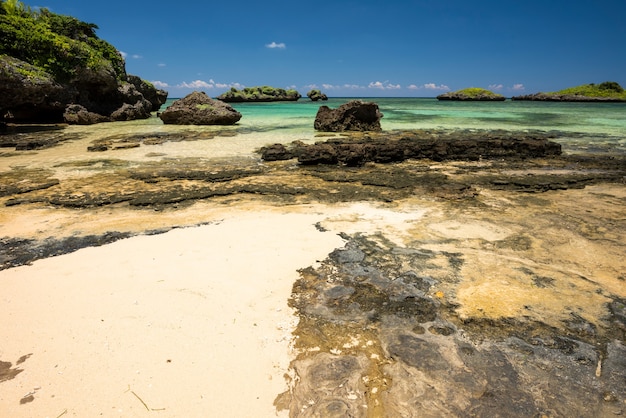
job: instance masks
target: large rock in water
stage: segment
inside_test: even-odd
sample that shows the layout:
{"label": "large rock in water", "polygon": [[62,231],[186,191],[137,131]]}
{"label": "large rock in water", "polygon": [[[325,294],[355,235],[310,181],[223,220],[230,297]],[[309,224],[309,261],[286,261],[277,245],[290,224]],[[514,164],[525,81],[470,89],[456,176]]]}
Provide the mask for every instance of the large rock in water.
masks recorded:
{"label": "large rock in water", "polygon": [[183,98],[176,101],[163,112],[159,116],[165,124],[194,125],[230,125],[234,124],[241,119],[242,115],[228,104],[218,100],[212,100],[206,93],[195,91]]}
{"label": "large rock in water", "polygon": [[330,132],[355,131],[381,131],[380,119],[384,116],[379,110],[377,103],[371,102],[364,102],[356,100],[342,105],[336,109],[331,109],[327,106],[321,106],[318,111],[314,123],[315,130]]}

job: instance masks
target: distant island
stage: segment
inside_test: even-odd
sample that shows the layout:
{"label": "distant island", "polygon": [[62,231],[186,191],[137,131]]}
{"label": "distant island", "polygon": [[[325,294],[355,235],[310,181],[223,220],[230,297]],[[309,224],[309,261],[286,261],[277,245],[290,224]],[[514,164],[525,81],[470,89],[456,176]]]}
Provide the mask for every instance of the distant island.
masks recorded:
{"label": "distant island", "polygon": [[607,81],[600,84],[586,84],[561,90],[556,92],[542,93],[543,92],[528,95],[514,96],[511,100],[544,101],[577,102],[626,102],[626,93],[619,83],[611,81]]}
{"label": "distant island", "polygon": [[324,101],[328,100],[328,99],[327,95],[323,93],[318,89],[312,89],[307,93],[307,97],[309,97],[309,99],[313,101],[317,101],[321,100]]}
{"label": "distant island", "polygon": [[504,96],[482,88],[477,88],[474,87],[446,93],[437,96],[437,100],[465,101],[503,101],[506,99]]}
{"label": "distant island", "polygon": [[284,101],[297,101],[301,97],[300,93],[293,89],[287,90],[280,88],[276,88],[268,86],[257,86],[255,87],[247,87],[241,90],[233,88],[217,97],[217,99],[226,102],[261,102]]}

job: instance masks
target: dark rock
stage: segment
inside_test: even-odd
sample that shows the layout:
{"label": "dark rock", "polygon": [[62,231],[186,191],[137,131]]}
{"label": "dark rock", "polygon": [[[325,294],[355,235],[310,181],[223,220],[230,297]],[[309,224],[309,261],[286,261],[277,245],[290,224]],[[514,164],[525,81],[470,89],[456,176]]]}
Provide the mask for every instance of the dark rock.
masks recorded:
{"label": "dark rock", "polygon": [[278,143],[263,147],[259,151],[265,161],[278,161],[287,160],[295,158],[295,154],[290,150],[283,144]]}
{"label": "dark rock", "polygon": [[13,57],[2,55],[0,59],[0,115],[6,122],[21,123],[36,120],[41,123],[54,122],[61,122],[65,106],[72,100],[73,94],[60,84],[49,74],[39,68]]}
{"label": "dark rock", "polygon": [[307,97],[313,101],[317,101],[321,100],[324,101],[328,100],[328,97],[318,89],[312,89],[314,90],[310,90],[307,94]]}
{"label": "dark rock", "polygon": [[321,131],[333,132],[352,131],[381,131],[380,119],[384,116],[379,110],[377,103],[365,102],[355,100],[342,105],[336,109],[331,109],[326,106],[321,106],[318,111],[314,123],[314,129]]}
{"label": "dark rock", "polygon": [[105,65],[97,69],[80,68],[73,79],[60,84],[53,76],[40,68],[10,56],[1,56],[0,61],[0,114],[5,122],[18,123],[55,123],[64,122],[72,124],[89,124],[109,121],[130,120],[148,118],[153,109],[158,109],[167,97],[167,93],[154,87],[134,76],[129,76],[130,82],[120,81],[111,65]]}
{"label": "dark rock", "polygon": [[71,104],[66,107],[63,117],[66,122],[70,124],[83,125],[88,125],[103,122],[110,120],[104,116],[97,113],[91,112],[87,110],[84,106],[77,104]]}
{"label": "dark rock", "polygon": [[168,93],[163,90],[157,89],[151,84],[137,76],[133,75],[128,75],[128,82],[134,85],[137,90],[142,94],[145,99],[149,101],[152,105],[151,111],[155,112],[159,110],[162,105],[164,104],[167,99]]}
{"label": "dark rock", "polygon": [[438,346],[428,342],[420,338],[405,334],[401,334],[397,336],[397,340],[390,344],[388,348],[389,354],[391,358],[400,360],[411,366],[419,369],[426,373],[435,373],[440,372],[448,368],[448,363],[442,357],[438,350]]}
{"label": "dark rock", "polygon": [[561,145],[549,140],[549,136],[530,133],[515,135],[509,133],[489,132],[461,132],[450,135],[444,132],[438,133],[416,131],[412,132],[384,135],[378,137],[352,138],[334,138],[327,141],[310,144],[296,143],[289,149],[283,145],[260,149],[263,160],[267,156],[269,160],[287,159],[291,156],[296,157],[301,164],[311,165],[318,164],[344,164],[350,166],[360,166],[368,162],[386,163],[403,161],[409,159],[430,159],[436,161],[458,160],[473,161],[501,158],[519,159],[541,157],[553,157],[561,154]]}
{"label": "dark rock", "polygon": [[219,100],[212,100],[206,93],[195,91],[184,98],[176,101],[163,112],[158,115],[165,124],[196,125],[230,125],[234,124],[241,119],[242,115],[229,105]]}

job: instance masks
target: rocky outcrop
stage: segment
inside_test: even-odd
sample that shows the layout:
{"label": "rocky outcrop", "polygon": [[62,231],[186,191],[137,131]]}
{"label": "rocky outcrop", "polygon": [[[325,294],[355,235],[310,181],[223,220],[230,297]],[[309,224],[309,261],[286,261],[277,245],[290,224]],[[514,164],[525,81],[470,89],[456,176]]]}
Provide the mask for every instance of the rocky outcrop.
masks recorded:
{"label": "rocky outcrop", "polygon": [[42,123],[62,121],[63,113],[66,105],[71,102],[76,94],[59,83],[48,73],[39,68],[18,59],[5,55],[0,57],[0,118],[6,121],[37,120]]}
{"label": "rocky outcrop", "polygon": [[[5,122],[14,123],[59,123],[59,122],[88,124],[109,121],[119,121],[148,118],[153,111],[161,106],[167,97],[167,92],[161,91],[133,76],[129,78],[140,86],[141,91],[131,82],[119,81],[114,73],[106,68],[95,70],[84,69],[78,72],[76,78],[66,83],[59,83],[53,76],[37,67],[12,57],[2,56],[0,60],[0,115]],[[93,114],[88,117],[83,117],[86,113]]]}
{"label": "rocky outcrop", "polygon": [[295,90],[287,90],[280,88],[276,88],[268,86],[258,86],[256,87],[247,87],[241,90],[233,88],[217,97],[217,99],[228,103],[247,102],[262,102],[285,101],[296,101],[302,96]]}
{"label": "rocky outcrop", "polygon": [[324,101],[328,100],[328,99],[327,95],[321,92],[320,90],[316,89],[311,89],[307,94],[307,98],[308,96],[311,101],[317,101],[321,100]]}
{"label": "rocky outcrop", "polygon": [[69,16],[58,15],[43,8],[34,13],[30,8],[14,9],[4,7],[0,16],[0,122],[18,124],[57,123],[91,123],[146,118],[165,101],[168,93],[158,90],[149,83],[126,73],[124,58],[112,45],[97,37],[95,33],[96,25],[83,22]]}
{"label": "rocky outcrop", "polygon": [[344,104],[336,109],[331,109],[327,106],[321,106],[318,111],[314,123],[314,129],[321,131],[332,132],[355,131],[381,131],[380,119],[384,116],[379,110],[377,103],[371,102],[366,102],[355,100]]}
{"label": "rocky outcrop", "polygon": [[218,100],[211,99],[206,93],[195,91],[183,98],[176,101],[163,112],[158,115],[165,124],[194,125],[230,125],[234,124],[241,119],[242,115],[228,104]]}
{"label": "rocky outcrop", "polygon": [[350,166],[360,166],[368,162],[384,163],[399,162],[411,159],[428,159],[436,161],[462,160],[469,161],[484,159],[509,158],[513,159],[557,156],[561,154],[561,145],[551,140],[548,134],[522,134],[478,132],[474,131],[460,132],[452,136],[445,132],[417,132],[401,133],[396,136],[388,135],[378,137],[350,138],[334,138],[327,141],[308,145],[298,141],[288,146],[276,144],[265,147],[260,150],[262,158],[267,161],[285,160],[297,158],[299,163],[306,165],[325,164],[344,164]]}
{"label": "rocky outcrop", "polygon": [[152,111],[154,112],[159,111],[160,107],[166,102],[168,96],[168,92],[164,90],[160,89],[156,89],[153,84],[146,81],[137,76],[133,75],[128,75],[128,82],[134,85],[137,90],[143,95],[145,99],[149,101],[152,105]]}
{"label": "rocky outcrop", "polygon": [[626,99],[615,97],[594,97],[575,94],[544,93],[540,92],[534,94],[515,96],[511,98],[512,100],[523,101],[541,101],[564,102],[626,102]]}
{"label": "rocky outcrop", "polygon": [[494,93],[488,90],[479,88],[469,88],[457,91],[445,93],[437,96],[437,100],[462,101],[504,101],[506,98],[500,94]]}

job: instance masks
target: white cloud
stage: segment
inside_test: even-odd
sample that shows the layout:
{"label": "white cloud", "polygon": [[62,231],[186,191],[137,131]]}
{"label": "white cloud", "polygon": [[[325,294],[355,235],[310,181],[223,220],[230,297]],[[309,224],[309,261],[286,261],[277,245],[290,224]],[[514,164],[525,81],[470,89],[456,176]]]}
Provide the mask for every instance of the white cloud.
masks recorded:
{"label": "white cloud", "polygon": [[118,51],[122,56],[125,60],[127,56],[128,55],[127,53],[122,51]]}
{"label": "white cloud", "polygon": [[421,88],[414,84],[412,84],[407,87],[410,90],[417,90]]}
{"label": "white cloud", "polygon": [[525,90],[525,86],[523,84],[519,83],[513,85],[512,90],[517,91],[521,91]]}
{"label": "white cloud", "polygon": [[322,84],[323,89],[329,90],[338,89],[351,89],[349,90],[363,89],[364,87],[359,85],[353,84],[336,85],[328,84]]}
{"label": "white cloud", "polygon": [[285,43],[280,43],[272,42],[269,44],[264,45],[268,48],[273,49],[285,49],[286,47]]}
{"label": "white cloud", "polygon": [[424,88],[428,90],[450,90],[450,88],[446,85],[443,84],[437,85],[434,83],[427,83],[423,85],[423,89]]}
{"label": "white cloud", "polygon": [[238,83],[234,82],[236,83],[231,83],[227,84],[223,83],[215,83],[215,87],[219,89],[229,89],[233,87],[239,90],[243,89],[245,86],[239,83]]}
{"label": "white cloud", "polygon": [[501,84],[492,84],[488,86],[490,90],[501,90],[504,86]]}
{"label": "white cloud", "polygon": [[207,83],[206,81],[200,80],[196,80],[189,83],[185,82],[183,82],[176,87],[189,88],[195,89],[200,88],[213,88],[216,86],[213,84]]}
{"label": "white cloud", "polygon": [[373,82],[369,82],[368,88],[381,89],[381,90],[388,89],[393,90],[402,88],[400,84],[392,84],[388,82],[390,81],[379,82],[381,81],[377,81]]}
{"label": "white cloud", "polygon": [[161,82],[163,81],[154,80],[156,81],[151,81],[151,82],[155,87],[163,89],[166,88],[171,87],[165,82]]}
{"label": "white cloud", "polygon": [[166,67],[166,64],[164,63],[160,63],[156,65],[159,67]]}
{"label": "white cloud", "polygon": [[131,57],[134,59],[141,59],[144,57],[142,56],[137,54],[133,54]]}

